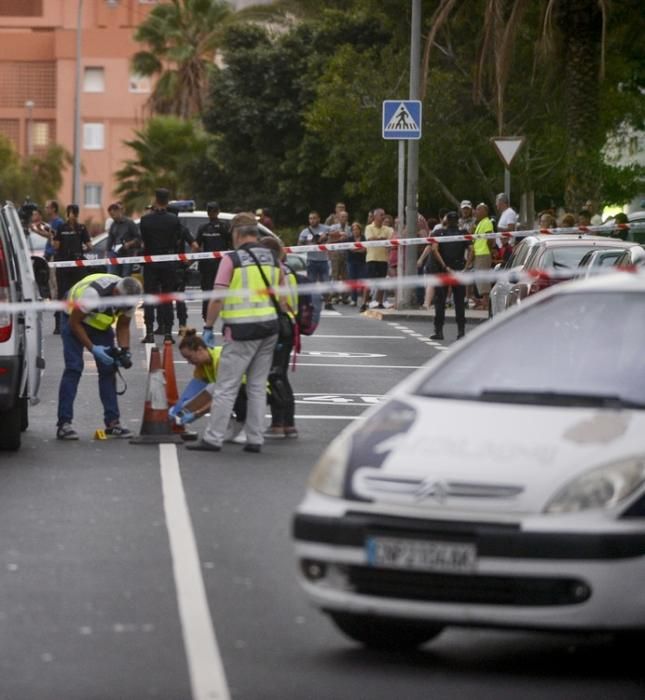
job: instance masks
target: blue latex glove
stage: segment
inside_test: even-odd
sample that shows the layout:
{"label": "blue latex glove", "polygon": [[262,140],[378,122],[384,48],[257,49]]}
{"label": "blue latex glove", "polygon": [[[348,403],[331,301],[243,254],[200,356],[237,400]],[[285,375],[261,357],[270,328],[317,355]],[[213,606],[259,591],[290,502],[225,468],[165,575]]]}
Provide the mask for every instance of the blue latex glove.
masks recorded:
{"label": "blue latex glove", "polygon": [[177,416],[176,420],[179,425],[185,425],[192,422],[196,419],[195,414],[192,412],[187,410],[183,410]]}
{"label": "blue latex glove", "polygon": [[215,347],[215,343],[214,332],[212,328],[204,328],[202,334],[202,339],[207,346],[212,348]]}
{"label": "blue latex glove", "polygon": [[179,402],[172,406],[169,410],[169,414],[172,418],[176,418],[182,409],[181,410],[181,405]]}
{"label": "blue latex glove", "polygon": [[114,358],[108,354],[110,347],[108,346],[103,346],[93,345],[91,351],[94,357],[97,362],[106,366],[113,366],[115,362]]}

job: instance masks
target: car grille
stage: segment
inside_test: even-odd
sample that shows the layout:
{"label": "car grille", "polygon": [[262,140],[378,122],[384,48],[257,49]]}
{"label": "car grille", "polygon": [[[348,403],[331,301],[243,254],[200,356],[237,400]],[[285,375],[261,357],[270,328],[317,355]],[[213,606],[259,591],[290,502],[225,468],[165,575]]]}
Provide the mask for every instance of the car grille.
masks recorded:
{"label": "car grille", "polygon": [[353,489],[361,498],[378,501],[387,501],[409,503],[420,503],[428,500],[441,503],[451,499],[476,499],[480,501],[498,499],[514,499],[524,491],[523,486],[512,484],[495,484],[476,482],[466,482],[436,479],[414,476],[384,474],[380,470],[369,468],[362,468],[355,473],[353,483]]}
{"label": "car grille", "polygon": [[349,566],[347,570],[348,581],[356,593],[380,597],[435,602],[539,607],[578,604],[590,598],[591,592],[586,582],[572,578],[512,577],[423,573],[356,566]]}

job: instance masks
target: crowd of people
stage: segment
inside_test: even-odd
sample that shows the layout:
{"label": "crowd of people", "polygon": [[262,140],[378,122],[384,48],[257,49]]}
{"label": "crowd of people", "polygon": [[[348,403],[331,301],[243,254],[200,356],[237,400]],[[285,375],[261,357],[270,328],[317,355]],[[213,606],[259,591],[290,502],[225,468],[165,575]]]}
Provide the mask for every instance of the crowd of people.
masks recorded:
{"label": "crowd of people", "polygon": [[[466,198],[453,210],[441,209],[437,217],[419,215],[416,235],[420,237],[445,235],[511,233],[519,230],[519,218],[505,193],[499,193],[493,209],[483,202],[476,205]],[[398,269],[398,249],[393,247],[372,247],[363,250],[333,251],[318,250],[307,253],[307,273],[310,282],[320,282],[395,277]],[[365,225],[358,221],[351,222],[345,204],[338,202],[323,224],[317,211],[310,211],[307,225],[298,236],[298,245],[389,240],[398,237],[397,220],[380,207],[369,212]],[[417,252],[417,273],[422,276],[452,270],[488,270],[509,258],[518,237],[500,236],[476,240],[473,245],[467,244],[454,245],[446,243],[425,246]],[[548,209],[539,213],[533,228],[538,229],[600,225],[603,218],[594,211],[593,203],[589,200],[577,215],[566,212],[557,217],[555,209]],[[359,297],[358,291],[347,294],[325,295],[325,309],[332,310],[337,302],[358,307],[361,312],[367,310],[370,304],[379,309],[386,308],[385,290],[379,288],[373,296],[367,286]],[[463,306],[487,310],[491,283],[483,281],[464,291]],[[445,291],[435,292],[435,286],[421,284],[415,297],[419,307],[428,309],[434,304],[442,320]],[[452,299],[458,314],[462,313],[461,290],[456,295],[453,290]],[[435,336],[441,339],[443,320],[435,323]]]}

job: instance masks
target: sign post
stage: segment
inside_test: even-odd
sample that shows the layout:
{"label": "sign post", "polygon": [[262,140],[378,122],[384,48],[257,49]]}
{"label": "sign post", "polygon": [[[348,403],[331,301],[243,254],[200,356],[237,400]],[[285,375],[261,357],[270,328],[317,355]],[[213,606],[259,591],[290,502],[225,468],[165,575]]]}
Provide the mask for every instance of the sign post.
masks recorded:
{"label": "sign post", "polygon": [[[382,135],[384,140],[397,140],[399,145],[398,152],[398,238],[402,238],[404,222],[405,198],[405,141],[419,140],[421,136],[421,125],[422,105],[420,100],[384,100],[382,110]],[[405,252],[400,250],[398,254],[397,287],[397,307],[401,302],[404,291],[401,281],[405,273],[404,257],[400,254]],[[408,236],[416,235],[416,227],[414,231],[408,230]]]}
{"label": "sign post", "polygon": [[511,182],[510,175],[510,167],[512,162],[525,140],[525,136],[514,136],[512,137],[499,137],[490,139],[494,146],[500,158],[505,165],[504,190],[506,196],[510,199]]}

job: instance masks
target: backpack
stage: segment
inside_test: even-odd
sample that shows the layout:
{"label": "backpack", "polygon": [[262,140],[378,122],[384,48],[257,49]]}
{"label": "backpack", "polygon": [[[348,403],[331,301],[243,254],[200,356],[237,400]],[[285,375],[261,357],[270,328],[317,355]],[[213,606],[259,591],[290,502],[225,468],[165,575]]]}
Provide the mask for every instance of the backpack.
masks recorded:
{"label": "backpack", "polygon": [[[322,307],[322,298],[320,294],[308,292],[306,293],[298,292],[298,306],[296,316],[296,320],[301,335],[312,335],[315,331],[319,323]],[[298,285],[308,284],[308,280],[306,276],[299,274],[295,274]]]}
{"label": "backpack", "polygon": [[[312,335],[315,331],[319,323],[322,309],[322,295],[315,293],[303,293],[298,290],[298,305],[296,311],[296,321],[300,335]],[[295,276],[298,287],[308,284],[309,281],[306,275],[295,272],[289,265],[285,265],[289,272]]]}

